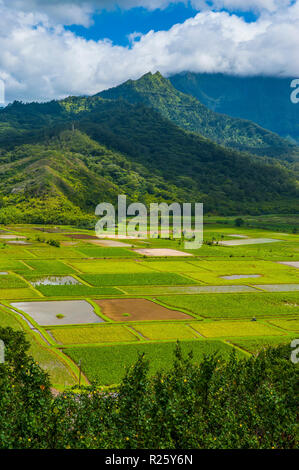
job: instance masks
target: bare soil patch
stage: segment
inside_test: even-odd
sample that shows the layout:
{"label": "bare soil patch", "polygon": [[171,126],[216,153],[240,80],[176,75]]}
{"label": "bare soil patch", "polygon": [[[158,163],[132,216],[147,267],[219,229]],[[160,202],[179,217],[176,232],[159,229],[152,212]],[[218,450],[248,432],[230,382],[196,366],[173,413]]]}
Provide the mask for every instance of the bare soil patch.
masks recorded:
{"label": "bare soil patch", "polygon": [[103,299],[94,301],[100,307],[103,314],[112,320],[120,322],[135,321],[158,320],[177,320],[192,319],[192,317],[184,313],[175,310],[171,310],[167,308],[145,299]]}
{"label": "bare soil patch", "polygon": [[89,243],[100,246],[105,247],[121,247],[130,248],[131,246],[131,245],[126,243],[113,240],[102,240],[96,239],[98,240],[90,240]]}
{"label": "bare soil patch", "polygon": [[184,257],[189,256],[187,257],[193,256],[192,254],[172,249],[159,249],[161,248],[156,249],[152,248],[153,249],[149,249],[143,248],[145,249],[141,249],[133,250],[136,252],[142,255],[156,257]]}
{"label": "bare soil patch", "polygon": [[85,234],[79,234],[73,233],[75,234],[66,234],[65,236],[73,239],[80,240],[98,240],[98,237],[96,236]]}

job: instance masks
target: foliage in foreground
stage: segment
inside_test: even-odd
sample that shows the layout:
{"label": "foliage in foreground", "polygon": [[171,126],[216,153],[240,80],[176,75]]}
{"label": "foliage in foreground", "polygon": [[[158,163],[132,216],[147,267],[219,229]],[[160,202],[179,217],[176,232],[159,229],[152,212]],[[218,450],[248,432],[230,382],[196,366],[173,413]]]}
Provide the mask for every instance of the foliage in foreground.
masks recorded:
{"label": "foliage in foreground", "polygon": [[118,389],[110,392],[103,391],[95,385],[81,390],[71,390],[52,398],[48,377],[32,359],[24,353],[29,349],[22,332],[14,332],[11,328],[0,329],[0,336],[6,344],[6,362],[0,366],[0,448],[206,448],[296,448],[296,420],[298,411],[298,368],[289,360],[289,349],[281,347],[264,351],[248,360],[237,360],[233,354],[227,362],[214,355],[206,356],[200,364],[195,364],[191,356],[183,358],[179,344],[177,345],[173,366],[167,373],[160,372],[150,379],[148,372],[148,364],[143,356],[130,368]]}

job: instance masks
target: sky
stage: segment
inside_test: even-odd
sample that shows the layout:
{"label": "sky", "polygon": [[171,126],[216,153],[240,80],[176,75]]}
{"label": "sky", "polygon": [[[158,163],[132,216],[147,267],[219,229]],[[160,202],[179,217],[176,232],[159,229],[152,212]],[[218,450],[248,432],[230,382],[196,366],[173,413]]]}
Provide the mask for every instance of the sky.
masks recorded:
{"label": "sky", "polygon": [[82,0],[0,0],[0,80],[5,85],[5,103],[15,100],[30,101],[46,101],[72,95],[84,95],[93,94],[121,83],[128,79],[137,79],[145,73],[160,71],[165,77],[185,71],[214,73],[218,72],[239,75],[261,75],[299,77],[299,47],[298,42],[299,20],[299,0]]}

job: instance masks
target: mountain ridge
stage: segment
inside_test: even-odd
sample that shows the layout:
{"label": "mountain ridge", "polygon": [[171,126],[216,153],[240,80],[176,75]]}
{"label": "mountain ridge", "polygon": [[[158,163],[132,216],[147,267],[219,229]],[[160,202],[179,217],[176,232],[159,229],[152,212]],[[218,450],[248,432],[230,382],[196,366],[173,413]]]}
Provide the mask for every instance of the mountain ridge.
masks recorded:
{"label": "mountain ridge", "polygon": [[80,220],[94,220],[93,211],[99,202],[116,202],[118,194],[126,194],[129,201],[148,203],[153,202],[203,202],[207,213],[222,214],[295,212],[298,201],[298,182],[294,174],[281,162],[272,158],[250,156],[221,146],[202,136],[184,130],[152,108],[141,103],[131,104],[123,99],[111,100],[97,96],[93,97],[69,97],[63,100],[41,104],[35,103],[28,104],[16,103],[0,111],[0,222],[11,221],[42,223],[75,223]]}
{"label": "mountain ridge", "polygon": [[183,93],[176,89],[169,80],[165,78],[158,72],[153,75],[149,72],[137,80],[129,80],[118,86],[104,91],[96,95],[105,99],[123,99],[133,104],[140,103],[152,107],[164,117],[187,131],[194,132],[221,145],[257,155],[268,156],[292,161],[299,160],[299,148],[277,135],[248,120],[235,118],[222,114],[216,113],[192,96]]}

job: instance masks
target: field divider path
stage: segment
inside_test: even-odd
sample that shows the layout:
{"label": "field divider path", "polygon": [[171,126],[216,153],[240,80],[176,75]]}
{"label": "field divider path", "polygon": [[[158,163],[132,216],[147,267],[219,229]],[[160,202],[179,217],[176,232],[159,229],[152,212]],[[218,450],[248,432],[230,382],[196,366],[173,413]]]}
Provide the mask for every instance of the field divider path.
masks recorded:
{"label": "field divider path", "polygon": [[26,278],[21,276],[20,274],[16,273],[15,274],[18,278],[22,280],[27,284],[29,288],[35,292],[39,297],[44,298],[43,294],[34,287]]}
{"label": "field divider path", "polygon": [[32,271],[35,271],[34,268],[33,268],[23,260],[18,260],[23,264],[29,269]]}
{"label": "field divider path", "polygon": [[193,327],[191,324],[186,324],[186,326],[190,327],[190,330],[191,328],[193,332],[198,336],[204,339],[206,338],[205,336],[200,333],[195,329]]}
{"label": "field divider path", "polygon": [[244,354],[248,357],[252,357],[252,354],[248,351],[246,349],[242,348],[239,346],[233,343],[229,340],[219,340],[221,341],[225,344],[226,344],[232,348],[232,349],[237,350],[238,350]]}

